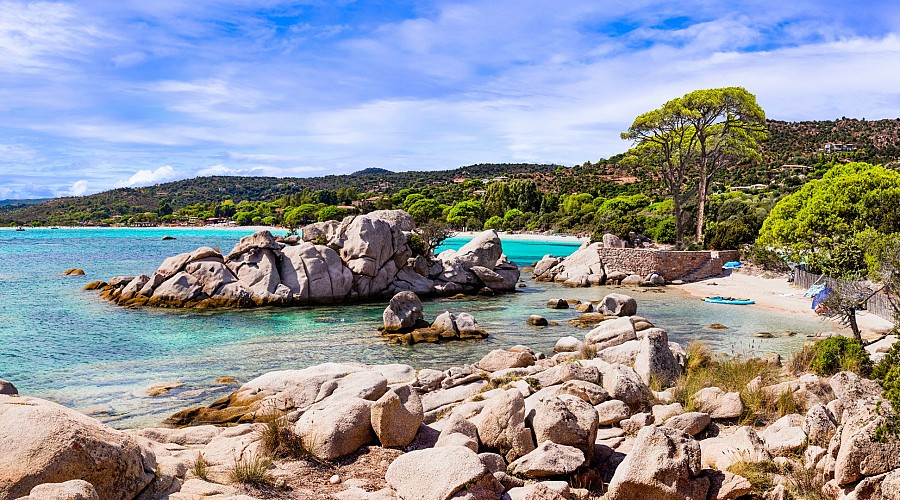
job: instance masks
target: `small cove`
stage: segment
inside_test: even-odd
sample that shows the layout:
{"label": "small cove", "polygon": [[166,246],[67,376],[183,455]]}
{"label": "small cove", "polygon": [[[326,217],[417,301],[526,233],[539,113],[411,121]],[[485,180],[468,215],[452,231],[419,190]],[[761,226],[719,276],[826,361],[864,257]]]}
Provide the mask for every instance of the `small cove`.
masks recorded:
{"label": "small cove", "polygon": [[[192,311],[118,308],[81,289],[90,280],[152,272],[165,257],[206,245],[228,250],[248,230],[238,229],[82,229],[0,231],[0,364],[0,377],[13,381],[22,393],[47,398],[94,415],[116,427],[155,425],[176,410],[207,403],[230,392],[235,386],[215,385],[216,377],[231,376],[242,382],[267,371],[305,367],[323,362],[406,363],[418,368],[471,363],[490,350],[521,343],[548,354],[559,336],[583,336],[586,331],[565,323],[578,314],[573,310],[550,311],[544,307],[550,297],[596,300],[617,288],[568,289],[559,285],[534,283],[525,272],[527,287],[514,294],[457,300],[437,299],[425,302],[426,319],[445,311],[470,312],[492,336],[486,340],[404,346],[384,342],[375,330],[381,321],[382,302],[321,307],[224,311]],[[625,289],[638,300],[638,313],[669,331],[671,340],[685,343],[695,338],[706,340],[720,352],[786,353],[801,345],[806,334],[835,328],[829,323],[751,307],[705,304],[672,286],[664,289]],[[509,239],[503,243],[508,257],[524,266],[546,254],[566,255],[577,248],[578,242],[551,243]],[[152,398],[144,394],[147,387],[168,381],[184,384],[167,395]],[[543,329],[526,326],[523,319],[531,314],[542,314],[560,325]],[[73,267],[84,268],[85,277],[62,277],[63,270]],[[752,338],[753,332],[771,331],[773,339]],[[452,239],[446,245],[459,248],[466,240]],[[713,322],[729,326],[726,330],[707,329]],[[177,237],[175,241],[162,241],[163,234]]]}

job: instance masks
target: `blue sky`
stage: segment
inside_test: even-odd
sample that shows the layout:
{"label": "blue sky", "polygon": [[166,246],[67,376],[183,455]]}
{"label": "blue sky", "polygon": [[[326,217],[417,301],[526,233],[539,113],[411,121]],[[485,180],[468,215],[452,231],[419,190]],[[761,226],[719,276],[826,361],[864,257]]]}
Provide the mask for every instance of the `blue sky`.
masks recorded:
{"label": "blue sky", "polygon": [[770,119],[900,118],[900,9],[894,2],[768,1],[425,1],[411,2],[357,1],[103,0],[56,2],[0,1],[0,199],[88,194],[119,186],[136,186],[209,174],[303,176],[345,173],[372,166],[394,170],[446,169],[479,162],[542,162],[572,165],[622,152],[629,146],[618,138],[635,116],[694,89],[738,85],[754,93]]}

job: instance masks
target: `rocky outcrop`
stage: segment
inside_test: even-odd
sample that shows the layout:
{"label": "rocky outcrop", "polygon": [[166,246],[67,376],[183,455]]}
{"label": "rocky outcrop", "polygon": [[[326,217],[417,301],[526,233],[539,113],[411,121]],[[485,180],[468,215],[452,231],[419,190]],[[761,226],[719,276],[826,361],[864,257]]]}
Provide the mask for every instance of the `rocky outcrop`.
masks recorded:
{"label": "rocky outcrop", "polygon": [[576,284],[579,286],[600,285],[604,284],[606,280],[606,272],[599,250],[604,247],[601,242],[584,245],[569,256],[550,267],[553,258],[548,256],[541,260],[535,268],[534,276],[537,281],[551,281]]}
{"label": "rocky outcrop", "polygon": [[422,296],[474,293],[487,288],[494,292],[512,292],[519,279],[519,268],[504,257],[499,236],[492,230],[483,232],[457,251],[448,250],[431,259],[413,254],[409,241],[415,230],[412,217],[403,210],[376,212],[304,227],[302,242],[292,238],[277,239],[267,231],[260,231],[241,239],[227,255],[208,247],[166,258],[154,274],[111,280],[101,287],[103,296],[123,306],[190,307],[203,308],[329,304],[388,297],[400,292],[409,292]]}
{"label": "rocky outcrop", "polygon": [[678,430],[650,425],[639,431],[632,450],[618,467],[609,485],[608,499],[613,500],[639,499],[646,500],[667,500],[680,499],[689,500],[706,498],[709,487],[709,480],[701,474],[701,459],[700,446],[691,436]]}
{"label": "rocky outcrop", "polygon": [[5,500],[28,496],[34,488],[45,483],[61,483],[76,479],[86,481],[94,487],[100,498],[130,500],[137,496],[154,478],[156,465],[155,455],[143,447],[132,437],[108,427],[89,417],[54,403],[36,398],[0,395],[0,499]]}

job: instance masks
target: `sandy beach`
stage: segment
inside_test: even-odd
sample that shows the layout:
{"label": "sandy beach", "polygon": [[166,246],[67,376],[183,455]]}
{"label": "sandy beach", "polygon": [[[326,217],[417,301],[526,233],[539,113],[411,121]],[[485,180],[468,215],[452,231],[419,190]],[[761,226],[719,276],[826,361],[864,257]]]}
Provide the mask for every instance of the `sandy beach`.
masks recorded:
{"label": "sandy beach", "polygon": [[[572,235],[556,234],[551,235],[522,233],[508,233],[500,231],[498,233],[502,241],[504,240],[535,241],[553,243],[582,243],[590,240],[588,237],[580,237]],[[450,237],[457,238],[472,238],[481,232],[465,231],[455,233]]]}
{"label": "sandy beach", "polygon": [[[769,278],[751,274],[743,270],[737,270],[728,276],[712,278],[679,286],[680,289],[698,297],[721,296],[753,299],[757,304],[749,306],[734,306],[724,305],[721,307],[761,307],[814,318],[819,316],[811,308],[811,299],[803,296],[806,290],[792,285],[785,277]],[[873,338],[889,332],[893,326],[890,321],[862,310],[857,315],[857,320],[864,338]],[[845,330],[849,333],[849,328]]]}

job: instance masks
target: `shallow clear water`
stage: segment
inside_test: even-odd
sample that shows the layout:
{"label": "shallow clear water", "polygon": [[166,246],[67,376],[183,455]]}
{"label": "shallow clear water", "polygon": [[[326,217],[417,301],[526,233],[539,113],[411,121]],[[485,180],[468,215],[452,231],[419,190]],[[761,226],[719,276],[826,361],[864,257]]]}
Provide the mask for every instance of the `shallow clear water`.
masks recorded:
{"label": "shallow clear water", "polygon": [[[31,229],[21,232],[0,229],[0,377],[12,381],[21,393],[47,398],[89,413],[118,427],[154,425],[176,410],[209,402],[233,390],[233,386],[214,385],[215,378],[228,375],[244,381],[267,371],[303,367],[327,361],[375,363],[408,363],[417,368],[440,367],[475,361],[489,350],[521,343],[549,353],[558,337],[586,333],[564,322],[578,315],[574,310],[552,311],[544,307],[550,297],[599,300],[610,288],[571,289],[552,284],[535,283],[524,273],[528,286],[515,294],[459,300],[439,299],[425,302],[426,319],[446,310],[472,313],[491,336],[485,340],[403,346],[384,342],[377,333],[384,302],[321,307],[282,308],[213,312],[120,308],[97,298],[97,293],[81,290],[87,282],[119,275],[150,274],[165,257],[204,245],[228,249],[248,231],[239,229],[96,229]],[[638,299],[639,313],[670,332],[670,339],[681,342],[700,337],[721,351],[787,352],[801,344],[805,334],[833,328],[827,323],[748,307],[707,304],[671,288],[627,290]],[[577,248],[578,242],[552,244],[523,241],[505,241],[504,252],[520,265],[529,265],[544,254],[567,255]],[[145,388],[165,381],[185,384],[166,396],[146,397]],[[542,314],[560,325],[543,329],[526,326],[523,319],[531,314]],[[72,267],[85,269],[86,277],[64,277],[63,271]],[[776,339],[754,339],[752,333],[770,331]],[[715,322],[731,328],[715,331],[704,327]],[[460,247],[466,240],[448,239],[449,247]],[[177,237],[173,242],[160,240],[166,234]],[[786,331],[798,332],[794,337],[781,336]]]}

